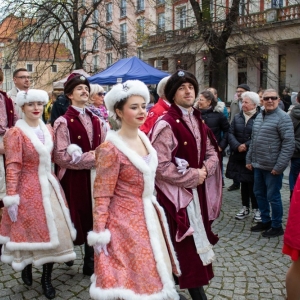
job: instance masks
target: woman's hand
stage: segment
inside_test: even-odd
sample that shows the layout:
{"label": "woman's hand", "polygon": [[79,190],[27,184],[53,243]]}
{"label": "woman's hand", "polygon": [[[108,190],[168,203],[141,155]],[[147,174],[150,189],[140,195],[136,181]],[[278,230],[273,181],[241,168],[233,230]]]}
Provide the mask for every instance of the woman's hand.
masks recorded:
{"label": "woman's hand", "polygon": [[241,144],[240,146],[239,144],[238,150],[239,152],[243,152],[247,151],[247,148],[245,144]]}

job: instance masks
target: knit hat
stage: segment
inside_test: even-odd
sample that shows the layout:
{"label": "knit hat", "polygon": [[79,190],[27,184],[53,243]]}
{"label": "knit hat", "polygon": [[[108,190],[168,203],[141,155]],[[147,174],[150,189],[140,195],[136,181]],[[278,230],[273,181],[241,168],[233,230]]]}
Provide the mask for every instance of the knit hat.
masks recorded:
{"label": "knit hat", "polygon": [[165,86],[167,82],[170,77],[171,76],[166,76],[168,77],[165,77],[162,79],[161,80],[158,84],[157,87],[157,93],[161,99],[164,95],[165,97],[164,92]]}
{"label": "knit hat", "polygon": [[112,89],[105,95],[104,99],[105,105],[107,109],[112,115],[115,114],[114,107],[116,103],[124,100],[133,95],[137,95],[143,97],[145,100],[147,105],[149,103],[150,99],[150,93],[146,85],[142,82],[138,80],[129,80],[121,84],[114,85]]}
{"label": "knit hat", "polygon": [[16,104],[20,107],[22,107],[25,103],[36,102],[42,102],[44,106],[45,105],[47,104],[49,99],[48,94],[47,92],[43,90],[34,89],[30,89],[27,91],[20,91],[17,93],[16,100]]}
{"label": "knit hat", "polygon": [[171,76],[168,80],[165,86],[164,94],[165,94],[167,100],[171,103],[173,103],[175,94],[178,89],[182,84],[187,82],[191,83],[194,87],[195,93],[195,97],[197,97],[199,90],[199,86],[196,77],[191,73],[187,71],[183,70],[179,70]]}
{"label": "knit hat", "polygon": [[243,83],[243,84],[238,85],[237,88],[241,88],[245,90],[246,91],[250,91],[250,87],[246,84]]}
{"label": "knit hat", "polygon": [[[71,94],[76,86],[82,84],[86,85],[88,88],[90,93],[90,86],[88,80],[83,75],[79,75],[71,76],[74,74],[72,74],[68,77],[68,81],[65,83],[64,90],[64,94],[67,95]],[[72,79],[69,79],[70,78]]]}

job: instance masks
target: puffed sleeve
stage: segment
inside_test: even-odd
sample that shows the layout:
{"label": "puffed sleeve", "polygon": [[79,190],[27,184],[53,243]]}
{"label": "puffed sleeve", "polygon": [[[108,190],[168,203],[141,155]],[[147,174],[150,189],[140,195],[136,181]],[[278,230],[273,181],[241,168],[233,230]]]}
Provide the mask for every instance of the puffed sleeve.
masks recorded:
{"label": "puffed sleeve", "polygon": [[118,178],[120,167],[120,163],[117,150],[110,142],[105,142],[96,149],[96,176],[94,186],[94,199],[95,201],[93,215],[93,231],[88,233],[88,241],[89,245],[102,244],[108,244],[110,241],[110,233],[108,229],[105,229],[106,224],[109,214],[109,206],[114,193]]}
{"label": "puffed sleeve", "polygon": [[20,176],[22,168],[23,163],[22,158],[23,151],[22,147],[23,143],[22,135],[17,127],[9,129],[4,137],[4,146],[6,158],[6,195],[3,199],[4,206],[8,207],[9,206],[15,204],[19,204],[20,199],[19,198],[19,188]]}

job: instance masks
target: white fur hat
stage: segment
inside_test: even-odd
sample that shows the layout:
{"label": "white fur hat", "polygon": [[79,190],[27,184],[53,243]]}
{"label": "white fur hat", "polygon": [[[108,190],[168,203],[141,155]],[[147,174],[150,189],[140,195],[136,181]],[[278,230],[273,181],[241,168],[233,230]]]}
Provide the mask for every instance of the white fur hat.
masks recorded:
{"label": "white fur hat", "polygon": [[34,89],[30,89],[27,91],[20,91],[17,93],[16,100],[17,105],[21,107],[26,103],[35,102],[43,102],[44,105],[48,103],[49,99],[48,93],[47,92],[43,90]]}
{"label": "white fur hat", "polygon": [[146,85],[142,82],[138,80],[129,80],[125,82],[124,83],[115,85],[105,96],[104,100],[106,107],[110,113],[114,114],[114,105],[118,102],[127,98],[133,95],[142,96],[145,100],[146,104],[148,104],[150,100],[150,93]]}
{"label": "white fur hat", "polygon": [[161,80],[158,84],[157,87],[157,93],[159,96],[161,98],[166,95],[164,93],[165,86],[168,80],[171,76],[166,76],[168,77],[165,77],[162,79]]}

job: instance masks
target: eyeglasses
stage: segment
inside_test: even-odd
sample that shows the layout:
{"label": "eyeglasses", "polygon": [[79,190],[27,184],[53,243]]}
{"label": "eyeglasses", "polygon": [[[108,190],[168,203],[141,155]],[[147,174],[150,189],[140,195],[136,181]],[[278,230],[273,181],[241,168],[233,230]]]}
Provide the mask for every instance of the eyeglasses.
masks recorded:
{"label": "eyeglasses", "polygon": [[236,93],[243,93],[245,91],[243,90],[236,90]]}
{"label": "eyeglasses", "polygon": [[30,80],[33,78],[30,76],[17,76],[16,78],[22,79],[22,80],[26,79]]}
{"label": "eyeglasses", "polygon": [[273,101],[278,100],[278,97],[276,96],[266,96],[268,97],[263,97],[263,100],[266,101],[270,100],[271,99]]}
{"label": "eyeglasses", "polygon": [[98,95],[101,96],[105,96],[105,93],[99,92]]}

